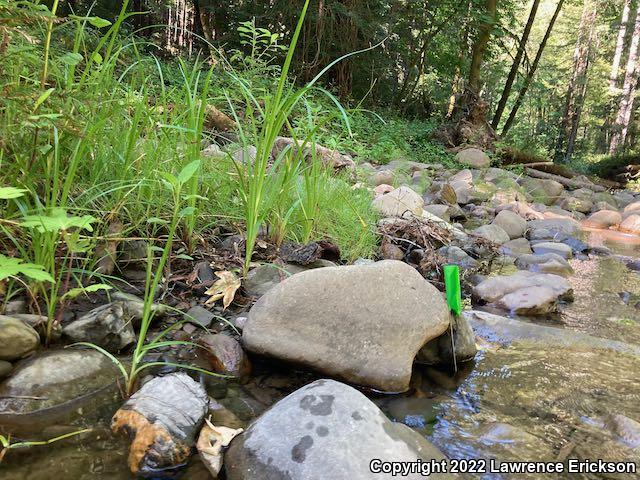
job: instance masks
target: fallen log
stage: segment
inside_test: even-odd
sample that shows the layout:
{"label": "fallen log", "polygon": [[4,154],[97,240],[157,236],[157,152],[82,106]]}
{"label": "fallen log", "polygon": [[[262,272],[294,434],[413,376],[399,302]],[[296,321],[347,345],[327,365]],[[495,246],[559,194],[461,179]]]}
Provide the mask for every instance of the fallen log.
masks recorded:
{"label": "fallen log", "polygon": [[525,164],[522,166],[525,168],[532,168],[536,170],[551,174],[559,175],[560,176],[571,179],[575,177],[577,174],[566,167],[562,165],[556,164],[552,162],[548,162],[537,162]]}
{"label": "fallen log", "polygon": [[541,171],[531,168],[525,168],[525,173],[531,177],[548,180],[553,180],[571,189],[586,188],[598,192],[602,192],[607,190],[606,188],[600,185],[590,182],[581,181],[576,179],[566,178],[562,176]]}

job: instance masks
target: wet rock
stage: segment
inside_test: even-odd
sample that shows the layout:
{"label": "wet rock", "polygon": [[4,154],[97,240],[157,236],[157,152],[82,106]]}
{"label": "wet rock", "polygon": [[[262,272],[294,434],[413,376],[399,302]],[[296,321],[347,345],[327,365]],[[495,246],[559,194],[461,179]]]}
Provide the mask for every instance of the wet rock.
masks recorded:
{"label": "wet rock", "polygon": [[510,240],[509,236],[500,226],[493,224],[488,225],[484,225],[474,230],[473,233],[476,235],[486,239],[498,245],[502,245]]}
{"label": "wet rock", "polygon": [[242,348],[238,341],[227,335],[219,334],[213,335],[205,335],[200,339],[200,343],[204,348],[204,353],[210,362],[214,371],[218,373],[229,375],[239,378],[243,378],[249,375],[251,370],[251,365]]}
{"label": "wet rock", "polygon": [[498,213],[492,223],[503,229],[508,235],[511,240],[519,238],[524,236],[527,226],[526,221],[519,215],[508,210],[503,210]]}
{"label": "wet rock", "polygon": [[[366,397],[351,387],[331,380],[319,380],[296,391],[276,404],[259,418],[242,434],[234,439],[225,455],[224,465],[228,480],[288,479],[293,480],[317,480],[334,479],[368,480],[373,477],[369,467],[371,459],[378,458],[384,461],[414,461],[418,458],[424,461],[445,459],[443,455],[423,437],[404,425],[392,422]],[[429,478],[452,478],[447,475],[435,474]],[[407,478],[424,478],[419,474],[410,474]],[[381,478],[392,478],[390,474],[374,475]]]}
{"label": "wet rock", "polygon": [[640,214],[636,214],[634,213],[626,218],[621,222],[619,226],[619,230],[637,235],[640,235]]}
{"label": "wet rock", "polygon": [[441,247],[437,252],[445,258],[447,263],[452,264],[458,265],[464,269],[472,269],[478,267],[478,261],[473,258],[460,248],[452,245],[453,246],[447,246]]}
{"label": "wet rock", "polygon": [[65,326],[62,330],[63,334],[76,342],[90,342],[112,352],[118,352],[135,342],[136,338],[131,321],[131,317],[126,311],[122,302],[116,301],[92,310],[81,317]]}
{"label": "wet rock", "polygon": [[502,423],[490,423],[482,427],[482,432],[480,436],[481,440],[490,443],[527,443],[532,441],[537,442],[538,438],[518,428],[508,424]]}
{"label": "wet rock", "polygon": [[622,221],[622,216],[617,211],[607,210],[599,210],[588,217],[584,222],[584,224],[594,228],[600,228],[605,229],[614,226],[619,225]]}
{"label": "wet rock", "polygon": [[6,360],[11,361],[19,359],[31,353],[36,350],[40,343],[40,338],[37,332],[31,327],[22,321],[18,319],[0,314],[0,360]]}
{"label": "wet rock", "polygon": [[373,208],[385,217],[402,217],[406,214],[413,214],[417,216],[421,216],[423,209],[424,202],[421,196],[407,186],[402,186],[390,192],[375,199],[372,204]]}
{"label": "wet rock", "polygon": [[497,276],[489,277],[473,288],[473,296],[482,302],[492,304],[516,314],[531,315],[541,315],[557,310],[557,301],[568,300],[573,300],[573,291],[570,284],[561,276],[550,274],[542,274],[526,271],[519,271],[514,274],[505,276]]}
{"label": "wet rock", "polygon": [[565,258],[555,253],[546,253],[544,254],[538,254],[534,255],[530,254],[525,255],[521,255],[516,258],[515,264],[519,269],[528,270],[533,272],[554,274],[566,277],[573,273],[573,269]]}
{"label": "wet rock", "polygon": [[132,473],[146,475],[157,474],[182,465],[187,461],[208,407],[208,397],[203,387],[184,373],[174,373],[161,377],[154,378],[142,386],[140,390],[130,397],[114,415],[112,421],[113,433],[124,432],[132,439],[128,460],[128,464]]}
{"label": "wet rock", "polygon": [[[453,345],[451,338],[451,330],[447,330],[444,334],[437,338],[432,340],[420,349],[416,358],[417,363],[432,365],[452,365],[469,361],[473,359],[477,352],[474,333],[466,318],[462,316],[452,317],[451,321],[454,334],[453,339]],[[455,352],[455,363],[453,360],[453,352]]]}
{"label": "wet rock", "polygon": [[537,243],[532,246],[533,251],[537,255],[542,255],[550,253],[553,253],[565,259],[571,258],[573,250],[570,246],[564,243],[556,242],[540,242],[542,243]]}
{"label": "wet rock", "polygon": [[470,166],[476,168],[484,168],[489,167],[490,163],[490,159],[482,150],[475,148],[467,148],[457,153],[455,157],[456,161],[464,165]]}
{"label": "wet rock", "polygon": [[619,440],[621,442],[632,449],[640,448],[640,423],[626,416],[618,414],[613,414],[606,420],[605,424]]}
{"label": "wet rock", "polygon": [[215,314],[214,314],[205,308],[199,305],[197,305],[190,308],[184,315],[185,320],[189,322],[193,323],[205,328],[210,326],[212,321],[215,317]]}
{"label": "wet rock", "polygon": [[341,378],[349,382],[385,391],[405,391],[409,385],[412,361],[420,347],[446,330],[449,324],[448,308],[440,292],[422,278],[416,270],[402,262],[387,260],[368,265],[333,267],[307,271],[291,277],[265,294],[251,309],[242,336],[243,345],[254,353],[273,357]]}
{"label": "wet rock", "polygon": [[0,384],[0,429],[18,435],[40,438],[47,427],[58,425],[77,425],[94,420],[113,411],[120,396],[115,382],[119,375],[117,368],[107,357],[94,350],[67,350],[52,350],[22,361],[16,365],[11,377]]}
{"label": "wet rock", "polygon": [[555,218],[551,219],[532,220],[527,222],[528,234],[528,238],[531,240],[552,239],[559,235],[563,236],[576,234],[581,230],[580,223],[573,219],[567,218]]}
{"label": "wet rock", "polygon": [[0,379],[2,379],[10,375],[11,372],[13,368],[12,364],[8,361],[0,360]]}
{"label": "wet rock", "polygon": [[499,252],[505,255],[512,256],[517,256],[525,254],[531,254],[532,252],[531,247],[529,241],[524,238],[518,238],[505,243],[499,248]]}
{"label": "wet rock", "polygon": [[[144,300],[134,295],[122,292],[115,292],[112,296],[113,299],[122,303],[126,313],[134,322],[134,325],[142,319],[144,307]],[[151,307],[151,310],[156,318],[157,317],[165,315],[167,311],[167,307],[166,305],[154,303]]]}

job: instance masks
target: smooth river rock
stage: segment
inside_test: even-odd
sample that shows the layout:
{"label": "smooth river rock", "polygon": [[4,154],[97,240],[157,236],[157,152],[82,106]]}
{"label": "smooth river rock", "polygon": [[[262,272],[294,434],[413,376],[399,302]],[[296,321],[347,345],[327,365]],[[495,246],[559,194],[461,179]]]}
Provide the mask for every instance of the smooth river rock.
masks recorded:
{"label": "smooth river rock", "polygon": [[95,308],[76,320],[65,326],[62,330],[64,335],[77,342],[90,342],[112,352],[118,352],[129,345],[135,342],[136,338],[132,323],[132,317],[121,300]]}
{"label": "smooth river rock", "polygon": [[95,350],[76,350],[67,349],[50,351],[19,362],[9,378],[0,384],[0,432],[27,435],[31,438],[41,438],[45,429],[52,426],[57,428],[67,425],[81,425],[86,421],[95,420],[106,413],[110,415],[120,397],[116,384],[119,374],[116,366],[105,356]]}
{"label": "smooth river rock", "polygon": [[424,201],[421,196],[411,189],[405,186],[402,186],[384,195],[377,197],[372,204],[373,208],[385,217],[402,217],[407,214],[412,214],[417,216],[421,216],[423,211]]}
{"label": "smooth river rock", "polygon": [[11,361],[19,359],[34,351],[40,343],[40,339],[38,333],[30,326],[18,319],[0,314],[0,360],[4,360]]}
{"label": "smooth river rock", "polygon": [[[373,474],[370,470],[371,459],[391,461],[441,460],[445,458],[440,451],[423,437],[403,424],[391,422],[376,405],[355,389],[333,380],[318,380],[291,394],[277,403],[250,425],[246,431],[234,439],[225,455],[224,464],[228,480],[318,480],[339,479],[360,480],[401,478],[386,474]],[[433,474],[428,478],[454,478],[447,474]],[[403,478],[417,479],[426,478],[415,473]]]}
{"label": "smooth river rock", "polygon": [[449,311],[442,294],[411,267],[399,261],[386,260],[369,265],[330,267],[303,272],[293,276],[269,290],[250,310],[242,335],[244,346],[252,352],[297,364],[352,383],[383,391],[398,392],[408,390],[413,359],[420,348],[430,340],[444,333],[449,325]]}
{"label": "smooth river rock", "polygon": [[537,273],[526,271],[519,271],[511,275],[489,277],[473,288],[473,296],[481,302],[491,304],[515,314],[528,315],[543,315],[557,310],[557,303],[561,300],[573,300],[573,290],[568,281],[558,275]]}

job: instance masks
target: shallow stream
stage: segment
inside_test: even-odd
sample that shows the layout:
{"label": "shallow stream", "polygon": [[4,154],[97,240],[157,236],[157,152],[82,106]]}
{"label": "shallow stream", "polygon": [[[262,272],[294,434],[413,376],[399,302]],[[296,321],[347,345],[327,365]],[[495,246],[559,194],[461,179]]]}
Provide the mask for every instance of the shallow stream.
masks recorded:
{"label": "shallow stream", "polygon": [[[541,327],[503,329],[499,332],[480,318],[472,322],[482,338],[476,360],[461,367],[457,373],[430,368],[415,368],[411,392],[401,395],[371,397],[391,419],[405,423],[427,437],[450,458],[477,458],[507,460],[557,460],[576,459],[634,460],[640,467],[640,448],[627,438],[620,438],[611,426],[612,415],[622,415],[640,422],[640,303],[640,273],[629,270],[618,256],[610,256],[571,261],[575,273],[570,279],[575,291],[576,302],[566,306],[560,315],[536,320]],[[0,469],[2,480],[101,479],[118,480],[131,478],[127,465],[127,442],[112,435],[108,428],[111,415],[106,415],[82,441],[70,441],[23,451],[10,451]],[[281,367],[257,365],[252,379],[244,385],[208,380],[208,392],[244,422],[249,421],[288,393],[312,380],[311,375],[288,372]],[[589,243],[607,246],[616,254],[640,259],[640,238],[596,230],[590,233]],[[194,480],[211,478],[195,455],[179,478]],[[640,478],[640,474],[631,476],[572,474],[570,478]],[[470,474],[469,478],[515,478],[494,474]],[[562,475],[537,476],[516,478],[569,478]],[[556,336],[549,326],[564,329]],[[593,340],[592,335],[605,340]]]}

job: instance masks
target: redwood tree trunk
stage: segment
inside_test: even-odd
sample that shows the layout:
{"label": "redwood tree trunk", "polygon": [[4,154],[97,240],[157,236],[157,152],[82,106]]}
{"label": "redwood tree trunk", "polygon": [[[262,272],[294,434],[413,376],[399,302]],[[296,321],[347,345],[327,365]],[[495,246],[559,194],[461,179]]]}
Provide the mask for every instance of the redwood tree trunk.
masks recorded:
{"label": "redwood tree trunk", "polygon": [[529,35],[535,19],[540,0],[534,0],[530,12],[528,19],[526,24],[513,62],[508,76],[492,121],[492,128],[497,129],[502,115],[504,111],[512,86],[514,82],[521,62],[525,51]]}
{"label": "redwood tree trunk", "polygon": [[629,21],[631,0],[624,0],[623,9],[620,26],[618,32],[612,65],[609,83],[610,90],[614,92],[617,86],[619,71],[623,50],[627,27]]}
{"label": "redwood tree trunk", "polygon": [[524,83],[519,92],[508,118],[503,127],[501,134],[505,135],[512,125],[518,111],[530,86],[545,48],[552,31],[557,18],[561,10],[564,0],[559,0],[553,15],[548,26],[544,36],[540,44],[534,60],[525,79]]}
{"label": "redwood tree trunk", "polygon": [[484,56],[496,19],[496,8],[497,0],[486,0],[485,7],[486,13],[490,21],[482,22],[479,29],[478,35],[473,46],[471,65],[468,81],[468,87],[473,93],[478,94],[480,88],[481,68]]}
{"label": "redwood tree trunk", "polygon": [[592,0],[586,0],[584,6],[580,23],[579,34],[573,58],[573,69],[566,96],[565,109],[556,149],[556,161],[565,162],[569,160],[573,152],[586,90],[587,76],[595,30],[595,21],[597,13],[596,2]]}
{"label": "redwood tree trunk", "polygon": [[635,95],[635,91],[638,80],[637,62],[638,56],[638,49],[640,42],[640,6],[637,13],[631,43],[629,49],[629,54],[626,66],[623,88],[613,133],[609,149],[609,154],[612,155],[617,153],[623,149],[628,131],[632,113]]}

